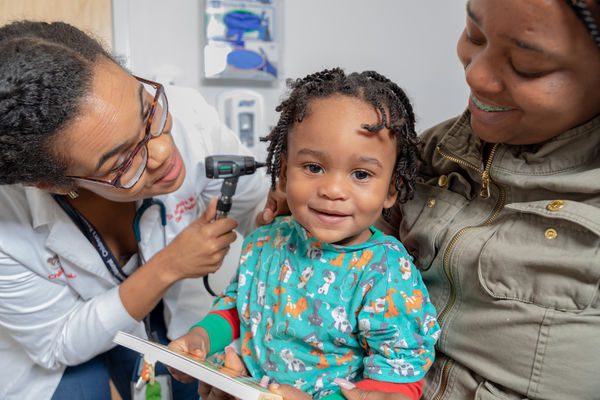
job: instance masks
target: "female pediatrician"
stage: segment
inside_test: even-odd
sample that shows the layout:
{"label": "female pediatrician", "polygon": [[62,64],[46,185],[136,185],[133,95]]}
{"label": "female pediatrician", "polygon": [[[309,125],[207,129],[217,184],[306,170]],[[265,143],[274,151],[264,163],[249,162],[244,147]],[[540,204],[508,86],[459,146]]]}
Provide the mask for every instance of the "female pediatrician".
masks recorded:
{"label": "female pediatrician", "polygon": [[[215,153],[248,153],[234,135],[218,121],[217,113],[192,89],[167,89],[157,83],[132,76],[109,56],[96,41],[68,24],[19,22],[0,27],[0,246],[0,399],[110,399],[108,377],[112,377],[123,398],[127,399],[136,358],[111,343],[118,329],[138,335],[150,334],[163,341],[180,336],[213,302],[196,278],[217,270],[235,236],[234,227],[245,233],[252,229],[254,216],[261,210],[268,191],[268,181],[257,174],[240,178],[231,217],[212,222],[221,183],[204,177],[204,156]],[[197,399],[196,384],[184,387],[174,382],[176,398],[186,398],[185,391]]]}

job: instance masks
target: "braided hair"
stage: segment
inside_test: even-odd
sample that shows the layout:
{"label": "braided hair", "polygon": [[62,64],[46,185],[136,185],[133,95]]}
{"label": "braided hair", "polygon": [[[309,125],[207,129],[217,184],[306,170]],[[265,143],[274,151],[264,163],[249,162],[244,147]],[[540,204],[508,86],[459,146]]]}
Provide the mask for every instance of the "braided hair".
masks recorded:
{"label": "braided hair", "polygon": [[[578,18],[582,21],[592,37],[596,44],[600,47],[600,32],[598,26],[599,22],[595,20],[589,7],[587,4],[586,0],[565,0],[566,2],[576,14]],[[595,0],[597,6],[600,7],[600,0]]]}
{"label": "braided hair", "polygon": [[101,56],[114,61],[97,41],[73,26],[59,22],[54,23],[19,21],[0,27],[0,184],[26,183],[32,184],[43,182],[52,185],[69,185],[70,181],[65,175],[68,161],[55,154],[55,135],[79,114],[82,101],[91,86],[94,62]]}
{"label": "braided hair", "polygon": [[394,185],[399,194],[398,201],[404,202],[412,198],[415,186],[418,159],[417,150],[418,139],[415,129],[415,118],[412,107],[404,91],[397,85],[384,76],[374,71],[367,71],[346,75],[341,68],[333,68],[314,73],[300,79],[288,80],[289,96],[278,105],[276,111],[280,113],[278,122],[268,135],[260,140],[268,142],[267,170],[271,177],[271,190],[275,190],[277,178],[281,170],[281,157],[286,153],[288,135],[294,124],[302,122],[306,114],[310,100],[327,98],[336,95],[341,95],[357,98],[373,106],[378,112],[380,119],[377,124],[363,124],[362,128],[375,134],[386,127],[395,138],[397,153],[393,176]]}

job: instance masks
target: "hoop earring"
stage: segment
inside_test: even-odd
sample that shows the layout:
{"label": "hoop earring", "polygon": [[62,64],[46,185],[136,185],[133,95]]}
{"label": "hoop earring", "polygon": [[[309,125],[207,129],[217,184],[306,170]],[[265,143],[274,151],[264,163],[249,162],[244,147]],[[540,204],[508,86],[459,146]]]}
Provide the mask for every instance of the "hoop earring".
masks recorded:
{"label": "hoop earring", "polygon": [[72,190],[67,193],[67,194],[71,199],[75,199],[79,197],[79,192],[78,194],[77,190]]}

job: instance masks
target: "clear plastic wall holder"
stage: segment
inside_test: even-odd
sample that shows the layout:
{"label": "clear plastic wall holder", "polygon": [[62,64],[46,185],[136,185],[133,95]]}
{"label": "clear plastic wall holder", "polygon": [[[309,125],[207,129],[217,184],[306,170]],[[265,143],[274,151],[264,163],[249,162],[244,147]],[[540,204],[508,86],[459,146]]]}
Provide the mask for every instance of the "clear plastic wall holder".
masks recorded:
{"label": "clear plastic wall holder", "polygon": [[208,79],[217,79],[263,81],[272,81],[277,79],[278,75],[279,50],[276,40],[276,0],[261,0],[239,1],[234,0],[220,1],[207,0],[205,12],[206,45],[204,51],[204,76]]}

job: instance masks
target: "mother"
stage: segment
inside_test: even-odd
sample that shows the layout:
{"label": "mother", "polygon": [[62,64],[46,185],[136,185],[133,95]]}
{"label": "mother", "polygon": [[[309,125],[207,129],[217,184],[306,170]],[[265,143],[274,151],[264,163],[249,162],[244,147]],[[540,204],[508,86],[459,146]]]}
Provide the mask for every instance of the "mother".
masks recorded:
{"label": "mother", "polygon": [[580,0],[468,0],[466,27],[458,42],[458,52],[471,93],[466,112],[423,133],[421,181],[417,186],[414,199],[398,207],[388,230],[396,232],[406,246],[412,249],[437,309],[442,330],[435,365],[429,373],[424,396],[428,399],[597,399],[600,392],[600,289],[600,35],[598,31],[600,3]]}
{"label": "mother", "polygon": [[[49,398],[109,399],[108,374],[127,399],[135,358],[121,348],[112,349],[112,338],[119,329],[143,336],[145,329],[156,341],[178,336],[210,306],[211,299],[195,279],[218,269],[230,243],[235,239],[236,222],[229,218],[210,223],[215,214],[215,202],[209,199],[219,194],[220,182],[205,179],[203,158],[210,153],[246,153],[236,137],[219,122],[216,113],[197,92],[186,89],[167,89],[155,82],[132,76],[109,56],[98,43],[72,26],[61,23],[17,22],[0,29],[0,245],[0,399]],[[259,176],[241,178],[231,215],[238,221],[243,232],[250,229],[255,208],[262,206],[269,182]],[[196,386],[181,387],[176,383],[176,398],[197,398]]]}

